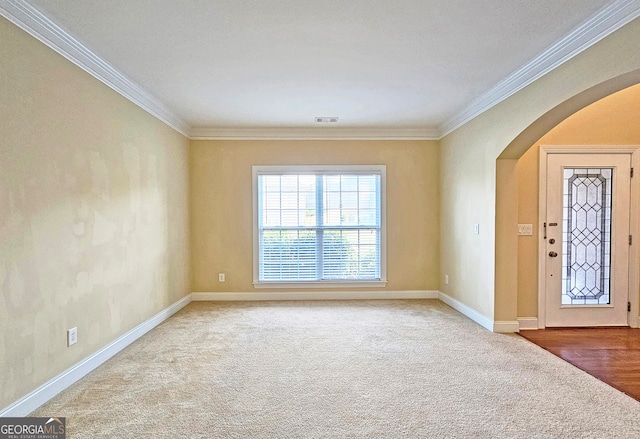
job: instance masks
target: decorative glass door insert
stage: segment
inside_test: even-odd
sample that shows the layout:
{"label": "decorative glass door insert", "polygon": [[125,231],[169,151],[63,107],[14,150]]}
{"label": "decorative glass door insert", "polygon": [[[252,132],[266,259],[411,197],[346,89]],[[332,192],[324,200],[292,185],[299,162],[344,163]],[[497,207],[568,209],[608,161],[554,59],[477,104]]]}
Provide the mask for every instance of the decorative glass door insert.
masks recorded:
{"label": "decorative glass door insert", "polygon": [[611,249],[612,194],[613,168],[564,168],[563,195],[563,224],[562,305],[607,305],[611,303],[610,287]]}

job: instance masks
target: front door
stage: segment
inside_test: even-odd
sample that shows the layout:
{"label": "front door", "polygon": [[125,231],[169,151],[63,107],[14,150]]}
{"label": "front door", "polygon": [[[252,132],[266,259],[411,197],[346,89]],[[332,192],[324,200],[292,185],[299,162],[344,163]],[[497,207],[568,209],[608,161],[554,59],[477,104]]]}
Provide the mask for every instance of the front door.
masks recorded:
{"label": "front door", "polygon": [[631,154],[579,154],[549,153],[547,157],[547,179],[545,237],[545,318],[547,327],[562,326],[628,326],[629,276],[630,200]]}

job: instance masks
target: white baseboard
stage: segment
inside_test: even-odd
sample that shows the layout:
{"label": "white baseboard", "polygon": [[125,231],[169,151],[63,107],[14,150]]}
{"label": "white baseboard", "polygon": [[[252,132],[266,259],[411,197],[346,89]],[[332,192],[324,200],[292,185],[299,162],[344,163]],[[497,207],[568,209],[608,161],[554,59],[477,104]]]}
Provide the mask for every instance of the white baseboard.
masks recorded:
{"label": "white baseboard", "polygon": [[188,295],[134,328],[114,341],[52,379],[17,401],[0,411],[0,417],[24,417],[65,389],[85,376],[129,345],[160,324],[192,301],[191,295]]}
{"label": "white baseboard", "polygon": [[439,292],[439,299],[451,307],[480,325],[486,329],[493,332],[494,330],[494,321],[488,317],[483,315],[472,308],[453,298],[445,293]]}
{"label": "white baseboard", "polygon": [[[537,317],[522,317],[517,319],[519,324],[519,330],[536,330],[541,329],[539,325],[539,321]],[[638,328],[639,326],[640,318],[638,317],[630,316],[629,321],[629,328]]]}
{"label": "white baseboard", "polygon": [[522,330],[535,330],[539,329],[538,317],[522,317],[517,319],[519,324],[519,329]]}
{"label": "white baseboard", "polygon": [[515,333],[519,331],[519,321],[494,321],[493,326],[493,332],[498,333]]}
{"label": "white baseboard", "polygon": [[406,291],[342,291],[338,292],[332,291],[318,291],[312,292],[308,291],[296,292],[192,292],[192,301],[273,301],[296,300],[365,300],[388,299],[439,299],[439,291],[419,290],[408,290]]}

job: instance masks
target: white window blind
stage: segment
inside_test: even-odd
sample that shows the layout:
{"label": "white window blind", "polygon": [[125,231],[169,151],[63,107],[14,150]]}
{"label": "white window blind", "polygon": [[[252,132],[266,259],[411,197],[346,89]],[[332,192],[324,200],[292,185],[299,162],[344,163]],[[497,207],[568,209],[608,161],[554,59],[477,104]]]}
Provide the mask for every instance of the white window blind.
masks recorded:
{"label": "white window blind", "polygon": [[254,186],[256,217],[257,276],[256,283],[274,282],[278,283],[376,281],[383,281],[383,208],[384,166],[368,167],[349,166],[328,168],[290,167],[254,167]]}

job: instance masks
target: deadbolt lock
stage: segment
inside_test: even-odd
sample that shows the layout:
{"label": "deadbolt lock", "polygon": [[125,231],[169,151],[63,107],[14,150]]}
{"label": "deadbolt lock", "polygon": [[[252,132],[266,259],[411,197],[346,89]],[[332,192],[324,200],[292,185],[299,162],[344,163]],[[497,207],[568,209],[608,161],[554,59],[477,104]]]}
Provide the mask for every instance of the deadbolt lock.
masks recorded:
{"label": "deadbolt lock", "polygon": [[551,238],[550,240],[549,238],[549,243],[552,244],[556,243],[555,242],[555,239]]}

